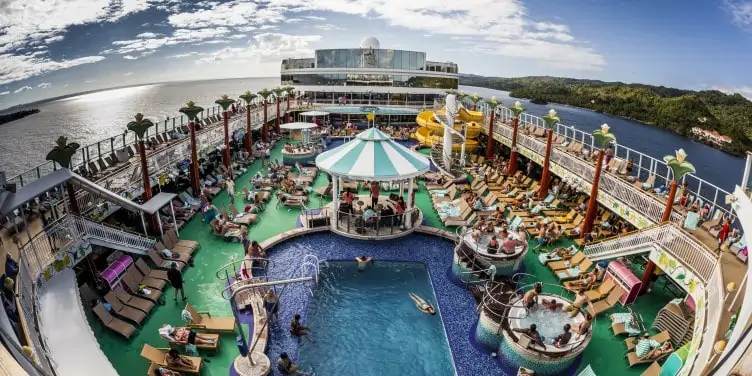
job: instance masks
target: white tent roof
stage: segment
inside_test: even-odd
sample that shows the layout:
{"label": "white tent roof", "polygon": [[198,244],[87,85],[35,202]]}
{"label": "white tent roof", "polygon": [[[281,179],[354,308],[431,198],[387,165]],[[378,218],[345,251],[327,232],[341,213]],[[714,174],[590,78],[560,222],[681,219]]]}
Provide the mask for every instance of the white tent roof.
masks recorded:
{"label": "white tent roof", "polygon": [[309,129],[318,127],[318,125],[314,123],[300,122],[292,122],[294,123],[289,123],[280,125],[280,128],[283,129],[290,130],[294,130]]}
{"label": "white tent roof", "polygon": [[301,113],[298,115],[307,117],[309,116],[313,117],[318,116],[324,116],[329,115],[329,112],[316,110],[312,110],[314,111],[309,111]]}

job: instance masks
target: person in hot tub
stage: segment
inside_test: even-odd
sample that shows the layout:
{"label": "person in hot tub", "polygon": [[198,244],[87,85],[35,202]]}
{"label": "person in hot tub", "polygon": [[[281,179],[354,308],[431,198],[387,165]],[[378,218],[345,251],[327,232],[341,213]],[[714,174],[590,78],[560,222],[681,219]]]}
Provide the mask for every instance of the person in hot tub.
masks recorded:
{"label": "person in hot tub", "polygon": [[373,264],[373,260],[371,257],[365,256],[359,256],[354,259],[357,263],[358,271],[364,271],[366,267],[369,263]]}
{"label": "person in hot tub", "polygon": [[532,339],[534,343],[539,345],[545,347],[545,345],[542,338],[537,330],[536,324],[531,324],[529,328],[517,328],[513,329],[514,332],[521,333],[526,335]]}
{"label": "person in hot tub", "polygon": [[554,347],[559,348],[564,346],[568,344],[572,337],[571,328],[570,324],[565,324],[563,328],[563,333],[562,333],[555,338],[553,339],[553,343]]}
{"label": "person in hot tub", "polygon": [[516,251],[516,247],[518,246],[518,242],[514,239],[514,234],[510,234],[506,237],[508,238],[503,242],[502,247],[502,252],[506,254],[514,254]]}
{"label": "person in hot tub", "polygon": [[526,292],[522,298],[523,302],[528,309],[538,304],[538,297],[542,290],[542,283],[536,283],[533,289]]}

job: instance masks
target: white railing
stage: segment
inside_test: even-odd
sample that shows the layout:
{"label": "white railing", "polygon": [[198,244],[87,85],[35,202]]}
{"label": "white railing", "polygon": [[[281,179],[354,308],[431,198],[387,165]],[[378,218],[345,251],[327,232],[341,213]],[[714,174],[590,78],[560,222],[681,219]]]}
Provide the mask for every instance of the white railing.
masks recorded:
{"label": "white railing", "polygon": [[126,231],[95,222],[73,215],[69,215],[70,220],[73,222],[74,226],[71,226],[77,233],[79,239],[86,237],[90,239],[95,239],[113,245],[124,247],[135,251],[139,251],[144,254],[156,244],[156,239],[135,233]]}
{"label": "white railing", "polygon": [[[705,287],[705,291],[707,299],[705,306],[703,308],[705,311],[705,329],[700,339],[700,343],[694,362],[689,363],[692,367],[689,373],[682,373],[696,376],[706,374],[703,372],[715,363],[711,360],[714,358],[714,345],[725,328],[720,328],[721,319],[725,312],[724,305],[724,295],[723,278],[720,263],[715,269],[710,279]],[[695,326],[702,323],[695,322]]]}
{"label": "white railing", "polygon": [[594,261],[609,259],[640,253],[648,252],[654,249],[660,237],[665,236],[666,231],[665,227],[669,225],[660,225],[641,230],[612,239],[605,240],[590,244],[585,245],[582,252],[589,258]]}
{"label": "white railing", "polygon": [[[633,161],[633,174],[643,181],[652,175],[656,176],[654,186],[666,185],[671,179],[671,170],[662,159],[655,158],[625,146],[616,144],[614,148],[614,156],[620,159]],[[729,192],[692,174],[688,174],[682,178],[682,183],[686,183],[690,196],[694,201],[699,200],[703,203],[707,202],[711,204],[711,213],[719,211],[733,215],[729,206],[725,204],[724,199]],[[565,137],[568,142],[577,142],[583,144],[592,151],[596,146],[597,142],[590,133],[579,130],[572,126],[558,123],[553,131],[558,135]],[[540,117],[523,112],[520,116],[520,126],[529,126],[535,128],[542,128],[545,122]],[[496,118],[500,123],[511,122],[513,114],[508,108],[500,106],[496,108],[497,114]],[[478,103],[478,110],[484,112],[486,118],[490,118],[490,108],[484,103]],[[505,126],[500,124],[495,124],[494,128],[497,133],[499,128]],[[525,136],[523,131],[518,136],[518,143],[520,140],[520,135]],[[677,218],[672,215],[672,221]],[[593,125],[594,129],[599,125]],[[509,136],[504,137],[511,137],[511,131]]]}
{"label": "white railing", "polygon": [[708,282],[718,264],[718,257],[709,249],[684,231],[678,226],[672,223],[665,223],[614,239],[610,239],[586,245],[583,250],[584,254],[594,260],[608,259],[638,253],[650,251],[652,246],[656,246],[670,254],[704,283]]}

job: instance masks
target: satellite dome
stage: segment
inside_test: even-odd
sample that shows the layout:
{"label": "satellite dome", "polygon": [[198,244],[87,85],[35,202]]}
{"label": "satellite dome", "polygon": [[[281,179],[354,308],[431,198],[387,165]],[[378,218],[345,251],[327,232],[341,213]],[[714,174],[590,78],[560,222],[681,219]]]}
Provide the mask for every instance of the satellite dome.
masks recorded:
{"label": "satellite dome", "polygon": [[367,37],[361,41],[360,46],[361,49],[379,49],[380,47],[380,42],[374,37]]}

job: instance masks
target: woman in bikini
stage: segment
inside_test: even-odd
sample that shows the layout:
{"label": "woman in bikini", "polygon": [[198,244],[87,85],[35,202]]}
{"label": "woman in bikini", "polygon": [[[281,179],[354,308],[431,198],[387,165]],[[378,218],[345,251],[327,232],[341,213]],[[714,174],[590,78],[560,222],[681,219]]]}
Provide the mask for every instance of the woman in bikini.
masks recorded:
{"label": "woman in bikini", "polygon": [[422,298],[417,295],[413,293],[410,293],[409,295],[411,299],[415,302],[416,307],[421,311],[427,314],[433,315],[437,314],[434,308]]}

